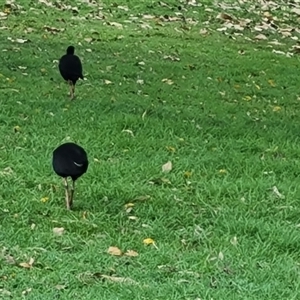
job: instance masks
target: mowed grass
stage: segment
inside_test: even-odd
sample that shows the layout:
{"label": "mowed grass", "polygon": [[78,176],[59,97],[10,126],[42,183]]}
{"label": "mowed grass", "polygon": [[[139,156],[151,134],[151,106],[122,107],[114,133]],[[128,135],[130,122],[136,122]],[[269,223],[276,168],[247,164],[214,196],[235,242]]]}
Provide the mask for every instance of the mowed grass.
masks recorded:
{"label": "mowed grass", "polygon": [[[199,34],[200,25],[188,31],[179,30],[181,22],[168,23],[148,29],[139,28],[139,21],[126,23],[131,14],[171,14],[166,8],[151,5],[147,1],[128,4],[129,12],[106,3],[102,5],[106,20],[74,19],[70,9],[62,10],[40,4],[9,11],[8,19],[1,21],[2,30],[0,84],[0,217],[0,245],[1,249],[0,280],[0,298],[27,299],[244,299],[297,299],[299,292],[300,215],[299,202],[299,62],[296,56],[290,58],[273,54],[264,41],[252,42],[242,39],[235,41],[213,30],[207,37]],[[62,181],[53,173],[51,163],[52,151],[64,141],[73,141],[84,147],[88,153],[90,165],[87,173],[77,181],[74,210],[66,211]],[[76,52],[82,59],[86,80],[77,82],[76,98],[72,103],[67,96],[68,88],[59,75],[57,61],[71,43],[76,47]],[[106,252],[111,245],[124,251],[135,250],[138,257],[112,256]],[[79,17],[99,9],[79,4]],[[204,22],[210,13],[199,9],[196,19]],[[162,173],[162,164],[172,161],[173,169],[168,173]],[[45,30],[44,25],[65,30],[54,34]],[[107,20],[122,23],[124,28],[104,25]],[[31,257],[35,260],[31,268],[20,267],[20,263],[29,262]],[[153,238],[156,246],[142,244],[145,238]],[[64,235],[54,235],[53,228],[62,228]],[[125,278],[126,282],[114,282],[114,276]],[[135,204],[129,213],[124,206],[129,203]],[[6,38],[30,40],[24,44]]]}

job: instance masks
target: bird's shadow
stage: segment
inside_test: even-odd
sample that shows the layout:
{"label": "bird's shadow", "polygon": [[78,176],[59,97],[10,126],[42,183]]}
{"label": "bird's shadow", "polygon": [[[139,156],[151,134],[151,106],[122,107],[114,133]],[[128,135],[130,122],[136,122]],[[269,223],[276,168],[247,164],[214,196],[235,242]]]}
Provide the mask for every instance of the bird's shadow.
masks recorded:
{"label": "bird's shadow", "polygon": [[93,200],[87,201],[85,200],[79,196],[74,199],[74,202],[71,210],[75,212],[86,211],[97,212],[101,211],[102,213],[109,214],[116,214],[120,212],[120,207],[123,205],[124,201],[115,195],[108,195],[101,194],[93,196]]}

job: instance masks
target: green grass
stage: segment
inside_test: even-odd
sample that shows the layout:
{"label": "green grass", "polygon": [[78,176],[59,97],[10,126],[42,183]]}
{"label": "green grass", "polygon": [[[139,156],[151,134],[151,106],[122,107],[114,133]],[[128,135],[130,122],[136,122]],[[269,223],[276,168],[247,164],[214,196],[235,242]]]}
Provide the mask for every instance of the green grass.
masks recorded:
{"label": "green grass", "polygon": [[[216,29],[223,26],[216,17],[221,10],[208,1],[201,7],[188,6],[184,16],[200,21],[196,26],[179,21],[156,24],[155,20],[142,19],[142,14],[175,16],[179,12],[177,1],[169,1],[169,9],[149,1],[133,1],[128,11],[106,2],[101,6],[88,6],[82,2],[62,1],[78,7],[79,14],[33,2],[22,8],[6,7],[8,18],[0,21],[1,32],[0,121],[0,299],[146,299],[244,299],[298,299],[299,292],[300,216],[299,196],[299,59],[273,53],[268,41],[246,40],[258,34],[249,28],[234,40]],[[65,210],[63,182],[52,172],[51,157],[53,149],[67,140],[77,142],[87,150],[90,163],[88,172],[77,182],[74,211]],[[68,89],[58,72],[57,61],[71,43],[75,45],[77,53],[82,59],[86,80],[78,82],[75,101],[71,102],[67,95]],[[287,52],[296,41],[285,39],[277,32],[267,32],[269,40],[276,39],[284,43],[273,48]],[[122,251],[133,250],[139,253],[138,257],[113,256],[106,253],[110,246],[119,247]],[[129,278],[136,282],[116,282],[101,275]],[[161,166],[170,160],[174,166],[170,173],[163,174]],[[260,20],[261,15],[241,11],[241,16]],[[57,33],[45,32],[44,25],[65,30]],[[156,247],[142,244],[145,238],[154,238]],[[64,227],[64,235],[56,236],[53,232],[54,227]],[[31,259],[35,259],[31,269],[18,266]],[[126,213],[125,204],[134,202],[134,208]],[[124,25],[122,29],[104,23],[117,22]],[[105,16],[104,20],[93,18],[99,11]],[[141,29],[142,22],[149,24],[151,29]],[[178,57],[181,61],[173,61],[163,56]],[[30,40],[24,43],[10,41],[18,39]],[[282,197],[272,191],[276,185]],[[205,27],[209,35],[198,33]],[[174,83],[169,85],[162,79],[170,79]],[[118,1],[118,5],[126,5],[127,1]]]}

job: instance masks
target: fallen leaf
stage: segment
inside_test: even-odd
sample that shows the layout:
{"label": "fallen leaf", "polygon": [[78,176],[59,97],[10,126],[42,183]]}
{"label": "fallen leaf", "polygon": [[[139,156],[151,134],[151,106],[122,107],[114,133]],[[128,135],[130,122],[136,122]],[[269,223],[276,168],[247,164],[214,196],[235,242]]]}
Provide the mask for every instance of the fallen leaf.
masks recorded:
{"label": "fallen leaf", "polygon": [[108,254],[116,256],[121,256],[122,254],[122,252],[118,247],[110,246],[107,251]]}
{"label": "fallen leaf", "polygon": [[273,109],[274,112],[277,112],[281,110],[281,107],[279,106],[274,106]]}
{"label": "fallen leaf", "polygon": [[65,285],[61,285],[59,284],[54,287],[58,290],[63,290],[67,288],[67,286]]}
{"label": "fallen leaf", "polygon": [[32,288],[27,288],[26,290],[22,291],[22,295],[24,295],[24,296],[28,294],[32,291]]}
{"label": "fallen leaf", "polygon": [[176,150],[174,147],[170,146],[166,146],[166,149],[170,152],[174,153]]}
{"label": "fallen leaf", "polygon": [[204,35],[204,36],[208,34],[208,30],[204,28],[202,29],[198,32],[202,35]]}
{"label": "fallen leaf", "polygon": [[101,277],[108,280],[113,282],[124,283],[132,284],[136,284],[138,283],[130,278],[126,277],[120,277],[104,275],[105,274],[101,275]]}
{"label": "fallen leaf", "polygon": [[34,261],[34,259],[32,258],[30,258],[29,262],[24,262],[19,264],[20,267],[27,268],[27,269],[32,268]]}
{"label": "fallen leaf", "polygon": [[235,235],[230,241],[232,245],[236,246],[238,242],[237,239],[237,238]]}
{"label": "fallen leaf", "polygon": [[192,172],[188,171],[185,171],[184,174],[185,179],[186,178],[190,178],[192,176]]}
{"label": "fallen leaf", "polygon": [[17,39],[15,40],[17,43],[21,43],[22,44],[28,42],[28,40],[22,39]]}
{"label": "fallen leaf", "polygon": [[172,170],[172,163],[173,162],[169,161],[163,165],[162,168],[162,172],[168,173],[169,172]]}
{"label": "fallen leaf", "polygon": [[255,39],[258,40],[267,40],[268,38],[263,34],[257,34],[259,35],[255,36]]}
{"label": "fallen leaf", "polygon": [[291,13],[292,12],[298,15],[299,17],[300,15],[300,8],[297,8],[295,7],[291,9]]}
{"label": "fallen leaf", "polygon": [[163,81],[161,82],[167,83],[169,85],[175,84],[174,83],[172,80],[165,78],[161,80]]}
{"label": "fallen leaf", "polygon": [[222,252],[219,252],[218,256],[219,260],[223,260],[224,258],[224,256]]}
{"label": "fallen leaf", "polygon": [[154,244],[156,242],[151,238],[147,238],[143,240],[143,243],[146,245]]}
{"label": "fallen leaf", "polygon": [[219,172],[221,174],[226,174],[227,172],[227,170],[225,169],[220,169]]}
{"label": "fallen leaf", "polygon": [[282,194],[281,194],[276,186],[274,186],[273,185],[272,190],[275,195],[276,196],[281,199],[284,199],[286,197]]}
{"label": "fallen leaf", "polygon": [[104,80],[104,83],[108,85],[113,83],[109,80]]}
{"label": "fallen leaf", "polygon": [[20,132],[21,129],[20,126],[14,126],[13,130],[14,130],[15,133]]}
{"label": "fallen leaf", "polygon": [[129,133],[133,138],[134,136],[134,135],[132,131],[127,129],[125,129],[121,131],[124,132]]}
{"label": "fallen leaf", "polygon": [[5,255],[7,256],[4,256],[6,263],[13,265],[17,264],[16,263],[16,262],[13,256],[9,255]]}
{"label": "fallen leaf", "polygon": [[274,82],[274,80],[268,80],[269,85],[273,87],[275,87],[276,86]]}
{"label": "fallen leaf", "polygon": [[123,255],[127,256],[132,257],[137,257],[139,255],[136,251],[132,250],[127,250],[125,254]]}
{"label": "fallen leaf", "polygon": [[41,202],[45,203],[46,202],[49,200],[49,197],[43,197],[42,199],[41,197]]}
{"label": "fallen leaf", "polygon": [[62,227],[57,227],[53,228],[53,233],[58,236],[60,236],[64,234],[65,229]]}

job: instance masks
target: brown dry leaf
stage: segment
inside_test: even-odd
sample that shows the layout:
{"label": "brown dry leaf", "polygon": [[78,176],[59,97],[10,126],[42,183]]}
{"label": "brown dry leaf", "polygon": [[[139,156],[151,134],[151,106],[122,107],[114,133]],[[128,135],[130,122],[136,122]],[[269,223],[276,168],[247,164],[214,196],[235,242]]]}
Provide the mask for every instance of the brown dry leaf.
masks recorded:
{"label": "brown dry leaf", "polygon": [[165,78],[161,80],[163,81],[162,82],[166,83],[170,85],[174,84],[174,82],[172,80]]}
{"label": "brown dry leaf", "polygon": [[63,28],[61,29],[45,25],[43,26],[45,27],[43,27],[45,31],[55,34],[61,32],[62,32],[66,29]]}
{"label": "brown dry leaf", "polygon": [[17,39],[15,40],[17,43],[21,43],[22,44],[28,42],[28,40],[22,39]]}
{"label": "brown dry leaf", "polygon": [[216,18],[219,19],[227,21],[233,21],[234,19],[233,17],[228,14],[221,12],[223,13],[218,14]]}
{"label": "brown dry leaf", "polygon": [[132,250],[127,250],[125,254],[123,255],[127,256],[132,257],[137,257],[139,255],[136,251]]}
{"label": "brown dry leaf", "polygon": [[258,40],[267,40],[268,38],[263,34],[259,34],[255,36],[255,39]]}
{"label": "brown dry leaf", "polygon": [[63,290],[67,288],[67,286],[65,285],[61,285],[59,284],[54,287],[58,290]]}
{"label": "brown dry leaf", "polygon": [[163,165],[162,168],[162,172],[168,173],[169,172],[172,170],[172,163],[173,162],[169,161]]}
{"label": "brown dry leaf", "polygon": [[107,26],[108,25],[115,27],[119,29],[123,29],[123,25],[121,23],[113,22],[107,22]]}
{"label": "brown dry leaf", "polygon": [[34,261],[34,259],[32,258],[30,258],[29,262],[24,262],[19,264],[20,267],[27,268],[27,269],[32,268]]}
{"label": "brown dry leaf", "polygon": [[120,283],[137,284],[138,284],[137,282],[130,278],[126,277],[122,277],[110,276],[102,274],[102,275],[99,276],[110,281]]}
{"label": "brown dry leaf", "polygon": [[162,58],[167,59],[174,61],[180,61],[180,58],[175,56],[167,55],[166,55]]}
{"label": "brown dry leaf", "polygon": [[291,13],[292,12],[298,15],[299,17],[300,15],[300,8],[297,8],[295,7],[291,9]]}
{"label": "brown dry leaf", "polygon": [[9,255],[7,255],[3,258],[5,258],[6,263],[13,265],[17,264],[16,263],[16,262],[13,256]]}
{"label": "brown dry leaf", "polygon": [[121,256],[122,254],[122,252],[118,247],[110,246],[107,251],[107,253],[109,253],[111,255],[117,256]]}
{"label": "brown dry leaf", "polygon": [[60,236],[64,234],[65,229],[62,227],[57,227],[53,228],[53,233],[58,236]]}
{"label": "brown dry leaf", "polygon": [[199,31],[200,34],[205,36],[209,34],[207,33],[209,33],[207,29],[204,28]]}

